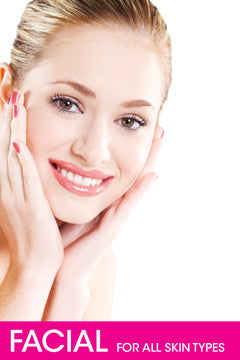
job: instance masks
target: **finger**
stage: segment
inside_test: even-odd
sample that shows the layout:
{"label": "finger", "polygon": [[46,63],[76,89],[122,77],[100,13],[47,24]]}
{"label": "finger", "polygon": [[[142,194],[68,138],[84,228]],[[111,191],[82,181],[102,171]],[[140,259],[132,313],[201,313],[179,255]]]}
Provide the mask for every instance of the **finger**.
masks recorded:
{"label": "finger", "polygon": [[[13,92],[12,96],[8,98],[8,99],[4,106],[4,109],[0,124],[0,129],[4,126],[9,125],[13,117],[13,106],[19,104],[19,105],[23,105],[24,103],[24,94],[14,91],[16,92]],[[10,116],[6,116],[7,113]]]}
{"label": "finger", "polygon": [[[154,133],[153,139],[150,151],[147,160],[141,173],[137,179],[124,196],[126,196],[134,189],[136,185],[139,181],[141,179],[148,173],[153,172],[154,165],[159,155],[160,150],[162,145],[162,140],[164,133],[164,129],[161,127],[156,127]],[[122,199],[122,197],[118,199],[107,209],[107,210],[111,208],[117,208],[120,203],[121,203]]]}
{"label": "finger", "polygon": [[89,223],[83,224],[74,224],[66,223],[61,226],[59,230],[61,235],[64,248],[68,247],[68,246],[74,242],[80,240],[83,236],[84,238],[96,230],[98,226],[103,213],[102,213],[96,217],[91,221]]}
{"label": "finger", "polygon": [[12,94],[12,95],[8,100],[8,104],[10,105],[14,105],[18,104],[23,105],[24,103],[24,94],[18,91],[14,91]]}
{"label": "finger", "polygon": [[14,91],[11,98],[12,105],[17,105],[15,104],[23,105],[24,103],[25,98],[23,93],[22,93],[18,91]]}
{"label": "finger", "polygon": [[147,174],[146,174],[136,183],[134,187],[129,190],[123,197],[121,201],[117,206],[115,210],[115,213],[118,217],[118,222],[121,223],[124,219],[126,220],[129,216],[130,212],[135,208],[137,204],[140,200],[147,192],[150,187],[158,177],[156,173],[152,172],[151,172]]}
{"label": "finger", "polygon": [[164,131],[163,127],[159,126],[156,126],[154,133],[153,139],[162,139],[164,135],[165,131]]}
{"label": "finger", "polygon": [[11,128],[10,124],[12,119],[12,105],[8,103],[9,104],[5,104],[4,109],[1,120],[0,133],[0,175],[1,189],[3,190],[2,186],[4,185],[5,190],[7,187],[11,188],[10,181],[9,183],[8,164],[8,153],[10,144]]}
{"label": "finger", "polygon": [[20,104],[23,104],[24,100],[24,96],[22,95],[18,92],[13,92],[12,97],[8,99],[7,103],[5,104],[3,114],[1,119],[0,128],[0,160],[1,166],[0,177],[2,174],[2,180],[6,182],[6,178],[8,178],[8,166],[7,162],[8,152],[10,147],[11,127],[11,123],[13,116],[13,104],[19,101]]}
{"label": "finger", "polygon": [[[131,213],[139,201],[146,193],[152,184],[158,177],[155,172],[149,172],[153,167],[157,159],[161,146],[162,138],[164,134],[164,131],[162,127],[157,127],[155,130],[151,148],[149,154],[148,158],[139,178],[127,192],[117,201],[115,206],[109,208],[103,217],[99,224],[98,233],[97,231],[98,236],[92,238],[88,245],[91,246],[91,251],[87,253],[87,255],[89,262],[94,264],[103,255],[114,239],[123,225],[128,219]],[[101,241],[98,241],[100,237]]]}
{"label": "finger", "polygon": [[33,157],[30,151],[26,145],[21,141],[17,140],[17,141],[13,143],[19,161],[21,165],[22,173],[23,184],[25,200],[31,203],[32,201],[36,206],[37,202],[40,207],[43,199],[45,200],[45,198],[41,182],[36,165],[35,164]]}
{"label": "finger", "polygon": [[98,258],[98,252],[102,256],[111,244],[124,225],[128,220],[133,210],[139,202],[147,192],[157,177],[157,174],[152,172],[152,173],[147,174],[138,181],[133,188],[126,193],[122,198],[122,199],[115,209],[113,208],[108,212],[102,220],[102,222],[100,225],[99,232],[102,236],[100,237],[104,240],[101,242],[96,240],[92,247],[92,254],[91,252],[92,261],[96,261]]}
{"label": "finger", "polygon": [[13,106],[13,119],[11,123],[11,144],[9,149],[8,158],[8,166],[9,178],[11,185],[12,190],[20,196],[24,197],[23,186],[23,179],[22,168],[20,163],[16,152],[12,144],[19,140],[26,144],[26,111],[22,104],[18,104]]}
{"label": "finger", "polygon": [[[134,189],[139,180],[144,177],[147,173],[153,172],[157,173],[156,169],[154,168],[156,164],[160,151],[162,144],[162,140],[164,133],[164,129],[161,127],[156,127],[154,134],[152,143],[148,157],[146,162],[140,174],[136,180],[130,188],[127,193]],[[119,198],[116,203],[118,204],[119,202]]]}
{"label": "finger", "polygon": [[149,188],[156,178],[156,173],[149,173],[136,184],[134,188],[123,197],[119,205],[115,208],[110,208],[98,224],[97,230],[88,237],[85,237],[81,240],[70,245],[70,247],[74,246],[74,250],[75,254],[81,254],[81,265],[84,270],[91,270],[99,260],[105,253],[128,218],[133,209]]}
{"label": "finger", "polygon": [[22,142],[26,144],[26,110],[24,106],[20,104],[18,104],[13,106],[13,119],[11,123],[11,143],[16,141],[19,140]]}
{"label": "finger", "polygon": [[154,170],[154,165],[155,165],[159,155],[162,143],[162,139],[164,134],[164,129],[161,127],[156,127],[153,138],[152,144],[147,160],[141,173],[141,177],[150,172]]}
{"label": "finger", "polygon": [[80,238],[84,231],[84,225],[78,224],[74,224],[66,223],[62,225],[60,229],[60,233],[62,238],[64,249],[76,240]]}

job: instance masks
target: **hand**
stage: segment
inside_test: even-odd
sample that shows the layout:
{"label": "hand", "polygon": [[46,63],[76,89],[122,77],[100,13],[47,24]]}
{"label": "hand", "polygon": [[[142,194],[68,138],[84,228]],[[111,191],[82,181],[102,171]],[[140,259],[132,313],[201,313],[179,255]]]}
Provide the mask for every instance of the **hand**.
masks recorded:
{"label": "hand", "polygon": [[[59,272],[58,277],[64,272],[70,271],[72,276],[91,272],[101,257],[105,252],[112,242],[121,228],[123,224],[128,218],[133,209],[146,192],[151,185],[157,178],[157,174],[151,171],[155,163],[159,153],[162,141],[163,131],[162,127],[156,127],[151,148],[149,155],[141,174],[129,190],[119,199],[112,205],[98,216],[90,223],[82,225],[64,224],[61,229],[61,234],[65,250],[64,253],[64,262]],[[79,266],[75,266],[74,258]],[[67,263],[69,257],[69,267]]]}
{"label": "hand", "polygon": [[[45,312],[44,320],[62,320],[63,312],[66,320],[81,320],[89,300],[90,295],[89,288],[89,284],[92,273],[97,264],[106,252],[121,228],[123,224],[128,218],[130,213],[137,203],[157,177],[155,173],[150,171],[157,158],[160,148],[163,129],[159,127],[155,131],[154,137],[148,159],[139,177],[133,186],[114,204],[102,213],[90,223],[83,225],[64,224],[61,228],[61,233],[65,249],[64,252],[64,261],[56,277],[54,284]],[[74,308],[74,300],[76,304]]]}
{"label": "hand", "polygon": [[0,222],[10,249],[11,266],[20,267],[28,266],[53,271],[56,273],[62,262],[63,256],[63,248],[58,226],[43,192],[42,186],[37,169],[31,154],[26,145],[26,110],[23,105],[24,101],[24,97],[21,93],[14,92],[9,104],[5,104],[1,122],[0,136]]}

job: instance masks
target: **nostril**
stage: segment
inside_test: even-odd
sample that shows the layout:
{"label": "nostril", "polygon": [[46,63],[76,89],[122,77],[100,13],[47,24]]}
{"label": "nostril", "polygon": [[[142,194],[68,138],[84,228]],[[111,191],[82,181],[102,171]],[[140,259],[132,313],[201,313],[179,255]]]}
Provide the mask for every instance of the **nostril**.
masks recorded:
{"label": "nostril", "polygon": [[90,164],[95,163],[93,164],[98,163],[100,162],[109,160],[110,156],[110,152],[109,151],[108,146],[104,146],[97,143],[97,140],[96,142],[91,144],[89,143],[81,144],[83,143],[76,142],[72,147],[72,151],[76,156],[84,158],[86,162]]}

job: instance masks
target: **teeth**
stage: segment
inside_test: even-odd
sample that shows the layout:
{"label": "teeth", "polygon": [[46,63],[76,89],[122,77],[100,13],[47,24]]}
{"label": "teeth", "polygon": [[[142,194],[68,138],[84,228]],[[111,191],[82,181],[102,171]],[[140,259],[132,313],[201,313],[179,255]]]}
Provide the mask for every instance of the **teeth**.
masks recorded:
{"label": "teeth", "polygon": [[75,175],[73,179],[73,183],[74,182],[79,185],[82,185],[83,180],[82,176],[79,175]]}
{"label": "teeth", "polygon": [[64,169],[63,170],[62,168],[61,173],[65,178],[67,175],[67,171]]}
{"label": "teeth", "polygon": [[83,181],[83,185],[86,186],[90,186],[91,182],[91,179],[89,178],[84,178]]}
{"label": "teeth", "polygon": [[93,186],[91,187],[98,186],[102,183],[103,180],[101,179],[95,179],[83,177],[79,175],[75,174],[75,176],[72,172],[68,172],[64,169],[59,168],[61,167],[57,167],[57,171],[60,173],[69,180],[77,184],[78,185],[80,185],[88,187]]}
{"label": "teeth", "polygon": [[92,179],[91,181],[91,185],[94,186],[98,185],[97,184],[97,181],[99,180],[96,179]]}
{"label": "teeth", "polygon": [[72,172],[67,172],[67,176],[68,180],[73,181],[74,177]]}

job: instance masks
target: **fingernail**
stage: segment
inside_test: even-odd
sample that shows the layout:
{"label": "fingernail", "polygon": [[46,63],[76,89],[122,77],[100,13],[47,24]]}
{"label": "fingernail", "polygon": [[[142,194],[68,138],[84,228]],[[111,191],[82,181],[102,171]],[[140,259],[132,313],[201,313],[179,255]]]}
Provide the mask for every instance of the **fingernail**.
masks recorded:
{"label": "fingernail", "polygon": [[12,97],[8,97],[7,102],[7,104],[10,104],[11,98]]}
{"label": "fingernail", "polygon": [[18,115],[18,106],[16,105],[14,105],[13,108],[14,117],[16,118]]}
{"label": "fingernail", "polygon": [[14,147],[17,153],[20,153],[20,148],[18,144],[14,142],[12,144]]}
{"label": "fingernail", "polygon": [[165,131],[163,130],[161,134],[160,139],[162,139],[164,135]]}
{"label": "fingernail", "polygon": [[15,91],[14,91],[12,95],[12,104],[15,105],[19,99],[19,94],[20,96],[19,92]]}
{"label": "fingernail", "polygon": [[154,179],[154,182],[158,180],[159,176],[157,174]]}

